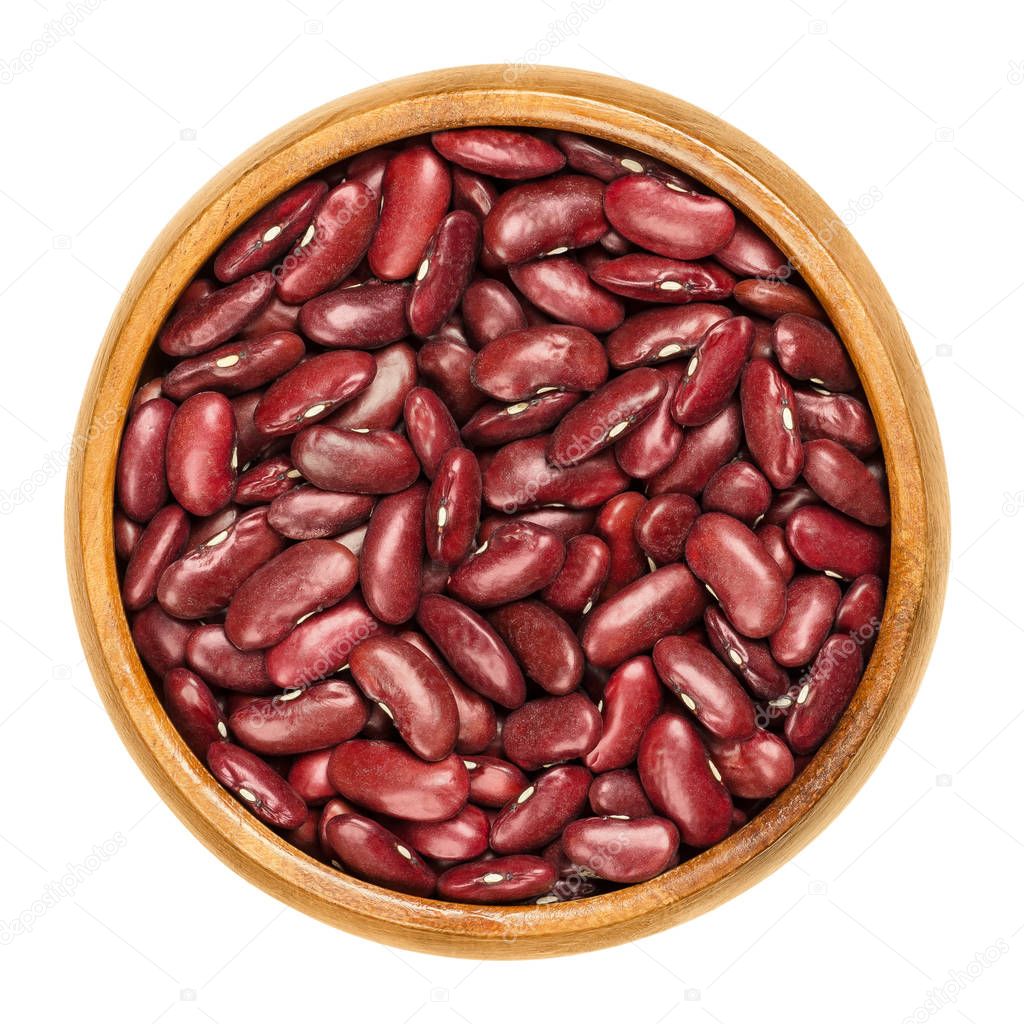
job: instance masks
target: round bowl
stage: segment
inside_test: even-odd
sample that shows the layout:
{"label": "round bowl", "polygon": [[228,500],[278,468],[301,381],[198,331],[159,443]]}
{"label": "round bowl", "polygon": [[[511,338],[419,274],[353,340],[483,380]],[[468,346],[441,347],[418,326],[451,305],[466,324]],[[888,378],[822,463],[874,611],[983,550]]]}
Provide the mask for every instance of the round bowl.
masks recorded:
{"label": "round bowl", "polygon": [[[837,215],[791,170],[751,139],[712,115],[668,95],[619,79],[574,70],[496,65],[430,72],[378,85],[325,105],[278,130],[229,165],[183,207],[143,258],[114,315],[88,381],[78,423],[66,505],[66,543],[71,593],[84,648],[101,696],[125,745],[166,803],[201,841],[242,876],[291,906],[342,929],[394,945],[435,954],[509,959],[573,953],[629,941],[693,917],[735,896],[786,862],[840,812],[879,762],[909,708],[925,667],[938,625],[948,569],[949,517],[945,470],[932,406],[905,328],[878,276]],[[877,424],[891,488],[891,568],[884,620],[864,679],[834,732],[801,774],[753,822],[660,878],[597,897],[547,906],[468,906],[407,896],[351,878],[299,852],[246,811],[193,756],[167,717],[134,648],[119,593],[112,533],[115,463],[127,409],[158,328],[186,283],[234,229],[273,197],[334,161],[392,140],[441,129],[493,123],[584,132],[644,151],[705,182],[752,219],[787,253],[827,312],[853,358]]]}

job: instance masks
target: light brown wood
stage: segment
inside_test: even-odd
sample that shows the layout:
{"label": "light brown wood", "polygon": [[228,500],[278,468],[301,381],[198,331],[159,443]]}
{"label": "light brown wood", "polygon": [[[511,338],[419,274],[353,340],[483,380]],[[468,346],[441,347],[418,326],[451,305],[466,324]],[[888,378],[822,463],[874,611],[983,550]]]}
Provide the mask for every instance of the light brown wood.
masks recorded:
{"label": "light brown wood", "polygon": [[[117,308],[96,360],[81,409],[67,495],[66,538],[70,586],[82,640],[99,692],[127,748],[165,801],[201,841],[237,872],[284,902],[331,924],[382,942],[437,954],[509,959],[574,953],[631,940],[694,917],[729,899],[782,865],[834,818],[877,765],[908,710],[927,663],[939,620],[948,569],[949,518],[945,471],[937,428],[921,370],[894,305],[871,265],[838,218],[798,176],[751,139],[706,112],[661,93],[614,78],[567,69],[478,66],[428,73],[386,83],[327,104],[274,133],[228,166],[185,206],[148,251]],[[407,897],[356,881],[297,852],[238,805],[188,751],[162,710],[132,644],[119,595],[112,540],[113,483],[117,450],[128,404],[158,327],[184,285],[226,237],[271,197],[330,163],[378,144],[426,131],[476,124],[518,124],[579,131],[623,143],[656,156],[707,182],[760,225],[790,256],[833,320],[861,375],[882,439],[893,503],[891,575],[883,626],[866,675],[837,729],[804,772],[752,824],[668,874],[612,894],[559,905],[511,908],[471,907]]]}

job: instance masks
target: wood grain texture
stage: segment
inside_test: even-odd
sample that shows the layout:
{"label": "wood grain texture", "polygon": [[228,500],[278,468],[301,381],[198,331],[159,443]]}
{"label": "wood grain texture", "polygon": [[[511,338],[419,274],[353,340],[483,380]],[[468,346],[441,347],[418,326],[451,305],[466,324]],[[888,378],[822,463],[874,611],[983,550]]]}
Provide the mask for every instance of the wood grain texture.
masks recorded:
{"label": "wood grain texture", "polygon": [[[924,670],[939,622],[948,569],[949,517],[945,472],[936,422],[922,374],[896,309],[876,273],[839,219],[801,179],[757,143],[718,119],[682,101],[622,80],[575,70],[497,66],[461,68],[418,75],[379,85],[325,105],[269,136],[218,174],[168,225],[141,262],[110,323],[85,392],[69,474],[66,509],[66,546],[71,594],[86,654],[103,701],[126,746],[164,800],[203,843],[239,873],[277,898],[332,925],[390,944],[436,954],[509,959],[567,954],[628,941],[694,917],[736,895],[786,862],[842,809],[877,765],[909,708]],[[560,905],[508,908],[473,907],[407,897],[356,881],[301,854],[257,821],[214,781],[170,726],[133,647],[118,590],[112,535],[115,462],[126,409],[159,326],[182,288],[225,238],[271,198],[330,163],[381,143],[427,131],[478,124],[527,125],[584,132],[643,150],[706,182],[752,218],[790,257],[829,314],[852,355],[877,422],[889,475],[892,507],[891,574],[884,621],[871,663],[848,711],[808,768],[752,824],[666,875],[615,893]]]}

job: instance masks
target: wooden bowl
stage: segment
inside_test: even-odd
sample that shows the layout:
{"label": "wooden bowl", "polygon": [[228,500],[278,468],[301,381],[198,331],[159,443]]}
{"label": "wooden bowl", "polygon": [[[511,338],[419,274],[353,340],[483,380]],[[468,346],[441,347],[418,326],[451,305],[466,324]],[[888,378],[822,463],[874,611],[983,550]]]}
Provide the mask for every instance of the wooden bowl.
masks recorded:
{"label": "wooden bowl", "polygon": [[[922,373],[896,309],[878,276],[837,215],[793,172],[751,139],[708,113],[661,93],[619,79],[567,69],[478,66],[426,73],[379,85],[325,105],[278,130],[226,167],[176,215],[143,259],[115,312],[87,385],[78,423],[66,506],[66,540],[71,594],[87,658],[108,712],[130,752],[164,800],[201,841],[236,871],[275,897],[330,924],[386,943],[435,954],[510,959],[575,953],[635,939],[700,914],[746,889],[788,860],[838,814],[877,765],[906,714],[925,667],[938,625],[948,568],[949,520],[946,480],[937,427]],[[355,880],[297,851],[246,811],[191,754],[164,712],[132,643],[119,592],[112,535],[115,466],[125,413],[158,328],[186,283],[230,234],[273,196],[339,159],[396,139],[441,129],[488,124],[534,126],[586,133],[642,150],[707,183],[759,225],[789,255],[830,316],[858,368],[880,435],[892,493],[891,570],[884,620],[870,664],[847,712],[808,767],[751,824],[665,875],[614,893],[562,904],[519,907],[467,906],[406,896]]]}

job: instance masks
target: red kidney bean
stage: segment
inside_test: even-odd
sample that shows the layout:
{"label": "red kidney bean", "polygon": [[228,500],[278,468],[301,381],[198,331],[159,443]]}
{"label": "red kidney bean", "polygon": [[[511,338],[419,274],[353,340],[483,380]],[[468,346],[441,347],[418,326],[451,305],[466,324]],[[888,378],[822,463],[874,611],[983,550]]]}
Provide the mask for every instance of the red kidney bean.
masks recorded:
{"label": "red kidney bean", "polygon": [[166,473],[166,448],[169,429],[176,412],[175,404],[164,398],[155,398],[140,406],[129,420],[123,437],[116,470],[116,488],[118,501],[125,514],[138,522],[147,523],[166,502],[168,493]]}
{"label": "red kidney bean", "polygon": [[803,483],[798,483],[777,493],[774,497],[771,505],[765,515],[764,523],[784,527],[790,516],[799,508],[809,505],[821,505],[820,499],[810,487]]}
{"label": "red kidney bean", "polygon": [[887,545],[884,535],[878,531],[830,509],[818,506],[807,506],[794,511],[786,522],[786,538],[788,547],[796,558],[810,569],[847,579],[867,574],[883,575],[887,558]]}
{"label": "red kidney bean", "polygon": [[737,282],[734,292],[735,301],[748,310],[771,320],[775,320],[784,315],[794,313],[814,318],[824,317],[824,313],[814,296],[804,288],[784,282],[759,279],[748,279]]}
{"label": "red kidney bean", "polygon": [[257,428],[267,435],[276,436],[291,434],[326,417],[339,405],[354,397],[369,387],[376,373],[376,363],[369,353],[353,351],[327,352],[306,360],[274,382],[266,391],[255,409],[254,420]]}
{"label": "red kidney bean", "polygon": [[551,391],[527,401],[510,404],[494,402],[486,402],[472,415],[462,428],[462,440],[468,444],[479,446],[501,445],[546,431],[559,422],[565,413],[579,402],[582,396],[578,393],[563,391]]}
{"label": "red kidney bean", "polygon": [[296,689],[305,687],[337,671],[347,664],[352,650],[359,643],[381,630],[383,626],[371,615],[360,596],[352,595],[325,611],[315,614],[295,627],[285,639],[266,652],[266,669],[274,684],[284,689]]}
{"label": "red kidney bean", "polygon": [[304,541],[289,548],[254,572],[237,590],[228,608],[225,623],[226,634],[234,645],[244,651],[272,646],[282,640],[304,617],[333,605],[349,594],[355,585],[358,573],[358,560],[348,549],[333,541],[324,539]]}
{"label": "red kidney bean", "polygon": [[185,550],[188,551],[207,542],[233,525],[245,510],[233,504],[208,517],[203,517],[192,520],[192,525]]}
{"label": "red kidney bean", "polygon": [[583,627],[582,645],[590,662],[599,667],[612,668],[634,655],[650,650],[658,640],[664,636],[684,630],[697,622],[705,604],[704,592],[688,568],[680,563],[663,567],[635,581],[595,608]]}
{"label": "red kidney bean", "polygon": [[316,178],[299,184],[266,206],[251,218],[222,245],[215,258],[212,268],[218,280],[225,283],[231,283],[246,275],[270,266],[276,260],[285,255],[306,229],[327,190],[326,183]]}
{"label": "red kidney bean", "polygon": [[522,672],[507,647],[490,625],[469,607],[442,595],[427,595],[421,599],[416,615],[418,623],[438,648],[455,673],[472,689],[503,707],[514,708],[523,704],[526,692]]}
{"label": "red kidney bean", "polygon": [[480,517],[482,483],[480,469],[476,456],[466,448],[451,448],[441,459],[426,499],[424,518],[427,556],[437,562],[450,566],[459,564],[469,552],[477,533]]}
{"label": "red kidney bean", "polygon": [[[559,836],[566,824],[576,818],[585,805],[591,779],[590,771],[578,765],[563,765],[542,773],[501,810],[491,827],[490,846],[499,855],[525,852],[538,849]],[[553,700],[565,700],[569,698],[549,698]]]}
{"label": "red kidney bean", "polygon": [[299,431],[292,444],[291,453],[293,461],[304,477],[321,489],[360,494],[389,494],[404,490],[414,482],[419,473],[419,463],[407,440],[397,433],[381,430],[365,431],[316,425]]}
{"label": "red kidney bean", "polygon": [[[328,800],[322,810],[318,824],[318,839],[322,850],[326,854],[331,850],[326,837],[326,827],[330,820],[341,814],[358,814],[356,807],[340,797],[335,796]],[[330,753],[328,751],[328,764]]]}
{"label": "red kidney bean", "polygon": [[457,566],[448,582],[448,590],[456,598],[475,607],[494,607],[521,599],[541,589],[553,580],[562,566],[564,559],[564,542],[551,531],[529,523],[511,522],[500,527],[475,551]]}
{"label": "red kidney bean", "polygon": [[591,509],[576,510],[554,505],[521,512],[511,516],[499,515],[491,516],[481,522],[479,537],[481,542],[488,540],[499,526],[511,521],[526,522],[549,529],[565,541],[582,534],[593,528],[597,514]]}
{"label": "red kidney bean", "polygon": [[218,392],[200,392],[186,400],[175,413],[167,433],[166,466],[167,482],[171,492],[185,510],[197,516],[210,515],[227,505],[233,499],[237,478],[237,454],[234,412],[230,401]]}
{"label": "red kidney bean", "polygon": [[295,332],[301,307],[285,303],[275,295],[267,306],[254,318],[247,323],[239,333],[238,338],[248,340],[257,339],[276,332]]}
{"label": "red kidney bean", "polygon": [[343,813],[333,816],[326,825],[324,833],[329,847],[345,869],[360,878],[391,889],[417,896],[427,897],[433,894],[436,882],[436,874],[417,853],[407,847],[399,836],[374,820],[358,814]]}
{"label": "red kidney bean", "polygon": [[144,663],[161,679],[172,669],[184,665],[186,644],[193,627],[192,623],[182,621],[166,614],[159,604],[153,602],[132,616],[131,625],[132,639]]}
{"label": "red kidney bean", "polygon": [[505,642],[524,670],[525,674],[549,694],[564,695],[576,689],[582,680],[584,661],[583,653],[573,632],[566,622],[548,606],[538,601],[519,601],[502,606],[488,616],[489,621]]}
{"label": "red kidney bean", "polygon": [[378,227],[368,252],[369,265],[375,275],[384,280],[397,280],[411,276],[420,264],[427,245],[447,210],[451,192],[451,176],[446,164],[426,145],[414,145],[395,154],[388,162],[381,184],[383,202]]}
{"label": "red kidney bean", "polygon": [[265,385],[298,364],[305,353],[305,345],[299,336],[289,331],[277,331],[257,338],[236,340],[195,357],[180,361],[164,376],[162,386],[165,395],[179,401],[205,390],[214,389],[231,396]]}
{"label": "red kidney bean", "polygon": [[721,199],[684,190],[673,182],[662,181],[652,176],[641,174],[630,174],[618,178],[607,186],[604,202],[606,216],[611,224],[620,234],[648,251],[673,259],[690,260],[706,257],[722,248],[733,235],[736,222],[732,209]]}
{"label": "red kidney bean", "polygon": [[439,761],[451,754],[455,747],[459,728],[457,704],[444,676],[431,659],[415,646],[393,637],[377,636],[360,643],[351,653],[351,673],[363,693],[389,716],[405,742],[416,755],[426,761]]}
{"label": "red kidney bean", "polygon": [[163,328],[157,339],[157,346],[167,355],[177,357],[194,356],[213,348],[229,340],[269,304],[275,284],[274,276],[264,270],[214,291],[174,314]]}
{"label": "red kidney bean", "polygon": [[649,302],[679,304],[728,298],[732,294],[735,280],[731,274],[723,268],[710,262],[685,262],[642,253],[633,253],[609,261],[591,271],[591,277],[600,286],[618,295]]}
{"label": "red kidney bean", "polygon": [[665,493],[678,492],[696,496],[701,492],[715,471],[731,459],[739,448],[742,432],[739,403],[731,403],[708,423],[685,431],[678,454],[663,470],[651,477],[648,487],[648,495],[652,497]]}
{"label": "red kidney bean", "polygon": [[854,519],[871,526],[885,526],[889,520],[888,501],[882,486],[860,459],[846,448],[834,441],[819,439],[805,443],[804,479],[825,502]]}
{"label": "red kidney bean", "polygon": [[446,215],[439,225],[427,248],[410,292],[407,307],[407,320],[414,334],[426,338],[437,332],[457,307],[471,276],[480,245],[480,227],[476,217],[465,211],[455,211]]}
{"label": "red kidney bean", "polygon": [[606,333],[622,324],[625,310],[621,301],[594,284],[587,272],[576,260],[566,257],[548,257],[509,267],[509,275],[520,292],[532,303],[560,323],[574,325],[596,333]]}
{"label": "red kidney bean", "polygon": [[193,280],[185,289],[179,297],[172,309],[173,315],[192,305],[211,294],[217,289],[217,282],[209,278],[200,277]]}
{"label": "red kidney bean", "polygon": [[787,587],[787,609],[781,625],[770,638],[770,649],[773,657],[781,666],[794,667],[809,663],[831,631],[841,595],[839,586],[830,577],[814,574],[800,574]]}
{"label": "red kidney bean", "polygon": [[274,688],[268,673],[263,652],[259,651],[241,652],[227,638],[222,625],[212,624],[195,627],[188,637],[185,649],[185,657],[189,666],[204,679],[222,688],[237,692],[257,695],[264,694]]}
{"label": "red kidney bean", "polygon": [[382,180],[388,162],[396,151],[390,147],[376,147],[351,158],[345,169],[345,179],[361,181],[379,195],[381,191]]}
{"label": "red kidney bean", "polygon": [[762,518],[771,503],[772,493],[771,485],[762,473],[750,463],[742,460],[735,460],[718,469],[707,484],[702,497],[702,508],[708,512],[715,511],[725,513],[752,527]]}
{"label": "red kidney bean", "polygon": [[731,673],[705,645],[689,637],[675,636],[662,639],[655,645],[653,659],[658,675],[708,732],[723,739],[742,739],[751,735],[755,725],[754,707]]}
{"label": "red kidney bean", "polygon": [[449,450],[462,446],[459,430],[446,406],[435,393],[424,387],[414,387],[406,396],[404,406],[404,420],[408,439],[428,479],[433,480],[443,457]]}
{"label": "red kidney bean", "polygon": [[863,575],[853,580],[839,604],[835,615],[835,627],[837,632],[852,634],[868,646],[876,636],[880,625],[884,606],[884,584],[878,575]]}
{"label": "red kidney bean", "polygon": [[565,547],[565,558],[558,574],[540,593],[541,599],[560,616],[566,617],[585,614],[597,599],[608,577],[611,561],[611,556],[608,546],[598,537],[588,534],[583,534],[567,539]]}
{"label": "red kidney bean", "polygon": [[456,165],[451,168],[452,178],[452,208],[471,212],[482,222],[493,206],[498,194],[496,186],[487,178],[468,171]]}
{"label": "red kidney bean", "polygon": [[424,544],[423,526],[427,489],[423,483],[418,483],[398,493],[381,499],[372,513],[360,559],[360,580],[365,601],[378,620],[391,624],[405,622],[413,616],[420,598]]}
{"label": "red kidney bean", "polygon": [[289,457],[285,455],[279,455],[264,460],[243,471],[238,477],[234,498],[236,504],[246,506],[271,503],[277,497],[296,487],[301,480],[301,475],[293,466]]}
{"label": "red kidney bean", "polygon": [[634,314],[608,336],[606,344],[608,358],[612,366],[618,369],[629,369],[641,365],[677,359],[693,350],[712,326],[731,317],[730,309],[721,305],[696,302],[689,305],[650,309]]}
{"label": "red kidney bean", "polygon": [[405,284],[388,284],[371,282],[363,285],[340,288],[317,297],[302,305],[298,318],[298,326],[306,337],[329,348],[375,349],[402,339],[409,333],[405,312],[409,287]]}
{"label": "red kidney bean", "polygon": [[469,791],[468,773],[461,759],[455,754],[434,762],[424,761],[397,744],[384,741],[354,739],[335,747],[328,765],[328,776],[342,796],[371,811],[410,821],[444,821],[458,813],[466,803]]}
{"label": "red kidney bean", "polygon": [[733,796],[743,799],[763,799],[774,796],[791,782],[796,771],[793,756],[785,742],[773,734],[759,728],[748,738],[737,740],[722,740],[710,735],[707,740],[709,751],[726,787]]}
{"label": "red kidney bean", "polygon": [[361,181],[344,181],[325,196],[294,251],[285,258],[277,274],[277,293],[285,303],[300,304],[337,286],[349,276],[367,251],[377,225],[379,200],[375,191]]}
{"label": "red kidney bean", "polygon": [[807,441],[824,438],[837,442],[862,458],[875,452],[880,442],[869,410],[861,401],[847,394],[823,394],[808,390],[795,390],[795,397],[800,435]]}
{"label": "red kidney bean", "polygon": [[467,128],[434,133],[431,140],[436,150],[447,160],[471,171],[503,179],[519,179],[539,177],[558,172],[565,164],[565,156],[551,144],[533,135],[514,130],[491,128]]}
{"label": "red kidney bean", "polygon": [[627,435],[655,411],[663,398],[667,385],[666,379],[654,369],[642,367],[627,372],[613,379],[565,415],[550,437],[546,453],[549,463],[560,466],[569,466],[586,460]]}
{"label": "red kidney bean", "polygon": [[155,597],[159,578],[168,565],[177,559],[186,546],[189,533],[188,515],[178,506],[172,504],[166,506],[152,518],[139,539],[125,569],[122,590],[125,607],[132,611],[142,608]]}
{"label": "red kidney bean", "polygon": [[[643,732],[661,709],[662,691],[650,657],[643,656],[630,659],[618,667],[606,683],[599,707],[603,721],[603,730],[599,741],[583,758],[585,765],[596,773],[606,773],[627,766],[635,760]],[[613,813],[600,811],[596,813]]]}
{"label": "red kidney bean", "polygon": [[584,693],[570,693],[562,696],[545,697],[529,701],[508,715],[503,732],[503,741],[507,757],[525,770],[529,771],[586,756],[596,745],[601,736],[602,720],[599,711]]}
{"label": "red kidney bean", "polygon": [[737,631],[717,606],[709,606],[704,612],[704,622],[707,642],[727,666],[742,679],[751,693],[758,698],[769,700],[781,697],[788,689],[790,682],[789,675],[773,660],[766,642],[748,638]]}
{"label": "red kidney bean", "polygon": [[785,739],[795,754],[810,754],[824,741],[847,706],[860,680],[863,669],[863,657],[859,644],[849,636],[834,634],[826,640],[820,649],[786,718]]}
{"label": "red kidney bean", "polygon": [[714,252],[715,259],[737,275],[744,277],[786,278],[791,272],[790,263],[773,242],[744,216],[737,213],[735,217],[735,229],[727,243]]}
{"label": "red kidney bean", "polygon": [[115,509],[113,515],[113,533],[116,557],[123,562],[128,562],[145,528],[140,524],[129,518],[119,509]]}
{"label": "red kidney bean", "polygon": [[594,777],[588,792],[588,801],[593,812],[598,815],[616,818],[641,818],[653,816],[654,811],[646,795],[636,772],[631,769],[624,768],[605,772]]}
{"label": "red kidney bean", "polygon": [[463,295],[461,309],[470,336],[478,348],[482,348],[497,338],[509,333],[525,329],[527,324],[522,305],[509,288],[498,280],[482,278],[470,284]]}
{"label": "red kidney bean", "polygon": [[168,613],[183,619],[199,619],[215,614],[225,609],[240,585],[262,565],[280,552],[284,546],[283,539],[268,526],[266,508],[260,508],[242,515],[229,527],[171,564],[162,574],[157,587],[157,599]]}
{"label": "red kidney bean", "polygon": [[514,855],[460,864],[445,871],[437,880],[438,895],[445,899],[466,903],[508,903],[526,900],[543,895],[556,882],[555,868],[540,857],[529,855]]}
{"label": "red kidney bean", "polygon": [[553,140],[567,157],[568,164],[575,169],[594,176],[607,183],[628,174],[646,173],[655,175],[662,179],[672,180],[686,188],[692,185],[692,180],[658,160],[640,152],[603,140],[566,132],[556,132]]}
{"label": "red kidney bean", "polygon": [[839,339],[824,323],[810,315],[790,313],[776,320],[773,330],[773,348],[783,370],[792,377],[809,382],[832,391],[852,391],[857,385],[856,373]]}
{"label": "red kidney bean", "polygon": [[686,538],[695,520],[700,514],[700,509],[695,500],[686,494],[668,493],[651,498],[640,509],[634,522],[634,536],[641,549],[658,567],[682,560]]}
{"label": "red kidney bean", "polygon": [[331,752],[330,747],[321,750],[313,751],[296,756],[288,772],[287,780],[308,805],[323,804],[336,794],[327,776],[327,765]]}
{"label": "red kidney bean", "polygon": [[629,476],[647,480],[669,465],[678,453],[683,441],[683,430],[673,417],[671,411],[676,390],[683,376],[684,368],[678,365],[669,365],[654,371],[660,375],[665,385],[661,399],[655,409],[641,422],[637,424],[615,443],[615,456],[619,465]]}
{"label": "red kidney bean", "polygon": [[204,759],[211,744],[224,739],[228,736],[228,728],[220,708],[211,690],[199,676],[185,668],[172,668],[164,677],[163,686],[164,703],[169,717],[189,747],[200,759]]}
{"label": "red kidney bean", "polygon": [[685,426],[699,426],[714,418],[731,400],[750,352],[754,335],[753,322],[745,317],[733,317],[717,323],[710,328],[687,363],[685,374],[677,387],[671,412],[677,422]]}
{"label": "red kidney bean", "polygon": [[333,427],[359,429],[394,429],[402,417],[406,396],[415,386],[417,378],[416,354],[410,346],[404,343],[395,343],[373,353],[376,371],[369,386],[358,395],[346,401],[326,419],[326,424]]}
{"label": "red kidney bean", "polygon": [[263,433],[256,425],[254,419],[255,409],[264,394],[263,390],[255,390],[232,398],[231,403],[235,418],[238,461],[240,465],[249,464],[254,458],[263,457],[287,447],[287,441]]}
{"label": "red kidney bean", "polygon": [[685,543],[685,556],[690,569],[710,588],[729,619],[742,633],[754,639],[767,637],[778,628],[785,612],[786,590],[781,570],[755,534],[739,520],[721,513],[711,512],[700,516],[692,526]]}
{"label": "red kidney bean", "polygon": [[786,544],[783,528],[767,522],[762,522],[754,531],[770,554],[779,566],[787,583],[791,580],[795,572],[795,564]]}
{"label": "red kidney bean", "polygon": [[504,335],[488,344],[473,360],[471,374],[473,385],[500,401],[517,402],[531,399],[546,390],[593,391],[602,385],[608,376],[608,366],[602,345],[589,331],[574,326],[545,326],[529,328]]}
{"label": "red kidney bean", "polygon": [[296,829],[306,820],[307,808],[303,800],[287,782],[263,760],[240,746],[222,740],[211,744],[207,752],[207,761],[211,772],[220,783],[242,801],[253,814],[268,824],[285,829]]}
{"label": "red kidney bean", "polygon": [[432,387],[448,408],[456,422],[461,425],[466,422],[485,400],[484,394],[478,391],[471,378],[471,370],[475,353],[468,345],[454,338],[438,336],[425,343],[419,350],[417,361],[421,376],[426,384]]}
{"label": "red kidney bean", "polygon": [[793,484],[803,467],[804,453],[797,422],[797,413],[793,391],[773,363],[766,359],[755,359],[748,363],[743,373],[740,391],[745,439],[753,458],[775,488],[786,488]]}
{"label": "red kidney bean", "polygon": [[596,532],[605,541],[610,553],[609,571],[600,595],[601,600],[606,600],[640,577],[648,568],[644,553],[635,537],[635,523],[647,500],[642,495],[633,491],[627,491],[610,499],[601,510],[595,525]]}
{"label": "red kidney bean", "polygon": [[565,830],[562,841],[566,853],[572,861],[606,880],[627,884],[645,881],[663,872],[675,862],[680,836],[674,824],[666,819],[657,817],[620,820],[616,817],[585,818],[571,823]]}
{"label": "red kidney bean", "polygon": [[329,680],[315,686],[257,699],[232,714],[229,720],[230,729],[239,742],[257,753],[268,755],[291,755],[333,747],[357,735],[367,722],[367,707],[358,691],[349,683],[338,680]]}
{"label": "red kidney bean", "polygon": [[554,255],[553,251],[580,248],[596,242],[609,229],[603,210],[604,185],[595,178],[577,175],[561,175],[547,180],[514,186],[499,197],[484,222],[484,245],[497,259],[506,264],[518,263],[547,254]]}
{"label": "red kidney bean", "polygon": [[546,461],[547,435],[538,436],[513,442],[499,449],[492,461],[483,470],[483,493],[485,501],[493,508],[511,513],[521,509],[547,504],[567,505],[571,509],[594,508],[628,487],[629,480],[616,463],[612,452],[605,451],[576,466],[554,467]]}
{"label": "red kidney bean", "polygon": [[392,829],[397,836],[425,856],[444,861],[462,861],[474,859],[487,852],[490,823],[485,812],[468,803],[458,814],[444,822],[409,822],[397,820],[391,823]]}
{"label": "red kidney bean", "polygon": [[322,490],[306,485],[289,491],[277,497],[271,502],[268,512],[268,522],[273,529],[284,537],[295,540],[306,540],[334,536],[367,520],[373,507],[373,498],[362,495],[352,495]]}
{"label": "red kidney bean", "polygon": [[684,844],[699,848],[709,846],[724,838],[731,828],[732,802],[718,771],[711,761],[695,727],[678,714],[665,713],[655,719],[644,733],[638,756],[638,769],[645,792],[656,809],[676,824]]}

